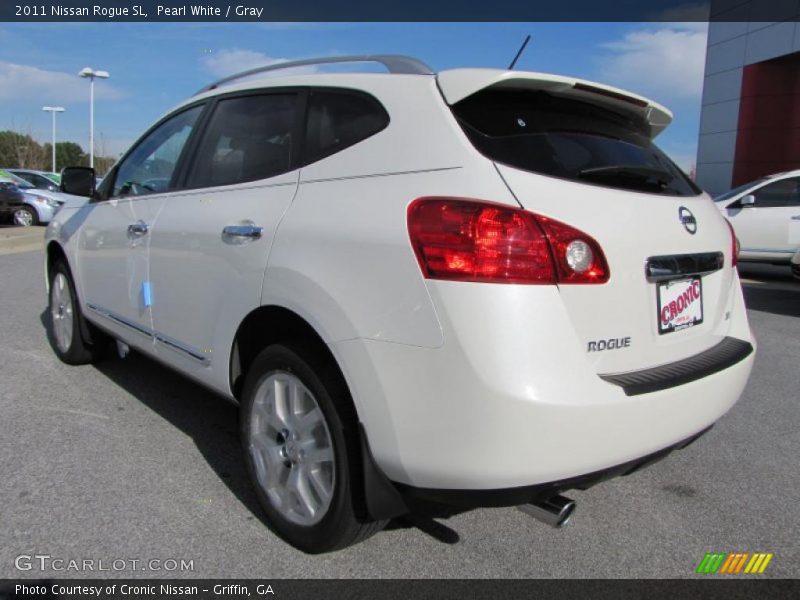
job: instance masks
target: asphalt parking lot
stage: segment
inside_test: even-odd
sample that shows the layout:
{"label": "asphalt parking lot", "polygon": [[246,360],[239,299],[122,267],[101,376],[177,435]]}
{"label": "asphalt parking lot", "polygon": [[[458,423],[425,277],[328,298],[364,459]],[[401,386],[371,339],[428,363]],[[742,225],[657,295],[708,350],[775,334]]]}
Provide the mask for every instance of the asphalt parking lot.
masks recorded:
{"label": "asphalt parking lot", "polygon": [[[331,555],[306,556],[280,541],[263,524],[240,459],[235,407],[152,361],[136,355],[87,367],[69,367],[56,360],[45,338],[42,252],[38,251],[0,255],[0,305],[2,312],[0,383],[0,577],[82,576],[71,572],[19,572],[13,564],[19,554],[45,554],[66,559],[191,560],[195,570],[165,575],[199,577],[422,577],[598,577],[651,578],[692,577],[705,552],[774,552],[774,557],[763,577],[797,577],[800,573],[798,493],[800,444],[800,282],[792,281],[786,269],[743,267],[751,323],[760,345],[753,376],[740,402],[705,436],[690,447],[641,472],[571,495],[579,504],[573,521],[564,530],[552,530],[514,509],[477,510],[445,520],[402,519],[361,545]],[[164,572],[121,572],[102,576],[165,576]]]}

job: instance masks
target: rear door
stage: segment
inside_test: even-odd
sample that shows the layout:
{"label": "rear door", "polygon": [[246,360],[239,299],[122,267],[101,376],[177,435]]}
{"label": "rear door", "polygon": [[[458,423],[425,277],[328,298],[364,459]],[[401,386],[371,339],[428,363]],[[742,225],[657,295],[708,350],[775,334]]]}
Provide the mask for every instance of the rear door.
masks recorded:
{"label": "rear door", "polygon": [[[718,343],[731,293],[731,235],[715,205],[649,140],[654,130],[636,111],[614,110],[587,99],[587,93],[577,98],[542,90],[518,90],[507,88],[482,90],[452,107],[467,136],[479,151],[496,162],[497,169],[522,206],[540,215],[561,221],[592,235],[602,247],[610,267],[610,280],[604,284],[559,286],[564,305],[590,361],[603,373],[630,371],[671,362],[700,352]],[[645,270],[649,260],[655,269],[649,278]]]}
{"label": "rear door", "polygon": [[769,183],[759,188],[752,193],[755,199],[755,205],[743,206],[737,201],[726,207],[726,216],[733,225],[742,246],[742,251],[748,254],[771,255],[775,258],[784,258],[788,260],[797,248],[798,243],[794,229],[800,220],[800,178],[792,177]]}
{"label": "rear door", "polygon": [[289,90],[226,95],[215,101],[203,132],[185,170],[183,190],[165,199],[150,234],[149,272],[153,298],[153,325],[160,359],[225,393],[228,380],[229,353],[236,329],[247,314],[259,305],[263,278],[275,232],[296,191],[299,171],[296,166],[304,93]]}

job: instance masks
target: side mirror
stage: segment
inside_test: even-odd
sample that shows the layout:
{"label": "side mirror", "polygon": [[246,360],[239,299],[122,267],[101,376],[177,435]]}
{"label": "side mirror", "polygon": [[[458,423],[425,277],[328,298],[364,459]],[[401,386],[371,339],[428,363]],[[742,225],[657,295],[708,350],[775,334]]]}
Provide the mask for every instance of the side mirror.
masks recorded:
{"label": "side mirror", "polygon": [[62,170],[60,188],[63,193],[92,198],[95,193],[96,180],[95,169],[88,167],[67,167]]}
{"label": "side mirror", "polygon": [[751,194],[750,194],[743,196],[739,201],[739,202],[742,207],[751,206],[751,207],[755,205],[755,196]]}

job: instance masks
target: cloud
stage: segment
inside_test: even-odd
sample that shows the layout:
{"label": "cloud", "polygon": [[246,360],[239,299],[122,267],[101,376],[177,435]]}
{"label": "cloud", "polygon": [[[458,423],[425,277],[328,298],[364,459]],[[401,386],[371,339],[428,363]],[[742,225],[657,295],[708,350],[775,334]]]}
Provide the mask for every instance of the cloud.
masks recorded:
{"label": "cloud", "polygon": [[[89,102],[89,92],[87,82],[78,77],[77,72],[73,73],[46,70],[37,67],[0,61],[0,99],[9,100],[32,100],[48,103]],[[95,96],[99,99],[116,99],[124,97],[123,93],[107,82],[103,82],[95,86]]]}
{"label": "cloud", "polygon": [[[293,59],[274,57],[259,52],[233,48],[235,49],[224,49],[213,53],[203,59],[203,63],[206,69],[217,77],[223,77],[258,67],[285,62]],[[308,73],[315,72],[315,67],[300,67],[280,72],[282,75]]]}
{"label": "cloud", "polygon": [[666,23],[656,28],[636,29],[625,34],[622,39],[601,45],[606,54],[600,56],[598,79],[628,89],[667,104],[681,100],[699,100],[702,92],[707,34],[707,23]]}

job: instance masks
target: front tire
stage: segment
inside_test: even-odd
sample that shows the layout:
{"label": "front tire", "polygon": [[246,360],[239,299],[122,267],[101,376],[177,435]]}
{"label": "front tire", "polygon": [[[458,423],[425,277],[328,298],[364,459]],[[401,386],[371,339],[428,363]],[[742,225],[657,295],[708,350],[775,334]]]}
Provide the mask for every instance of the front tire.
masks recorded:
{"label": "front tire", "polygon": [[272,345],[256,357],[245,379],[241,412],[241,435],[247,468],[270,528],[285,541],[307,553],[329,552],[359,542],[380,530],[386,521],[376,522],[366,516],[361,481],[357,423],[354,415],[348,409],[348,391],[339,373],[324,360],[301,346]]}
{"label": "front tire", "polygon": [[13,223],[18,226],[27,227],[39,224],[39,220],[38,215],[34,209],[26,205],[24,205],[16,209],[13,214]]}
{"label": "front tire", "polygon": [[[104,350],[105,336],[83,320],[74,285],[69,269],[63,261],[57,261],[50,274],[50,287],[48,313],[50,322],[48,332],[51,345],[59,359],[67,364],[74,365],[88,364],[97,361],[105,354]],[[91,331],[96,339],[90,339],[88,333]]]}

